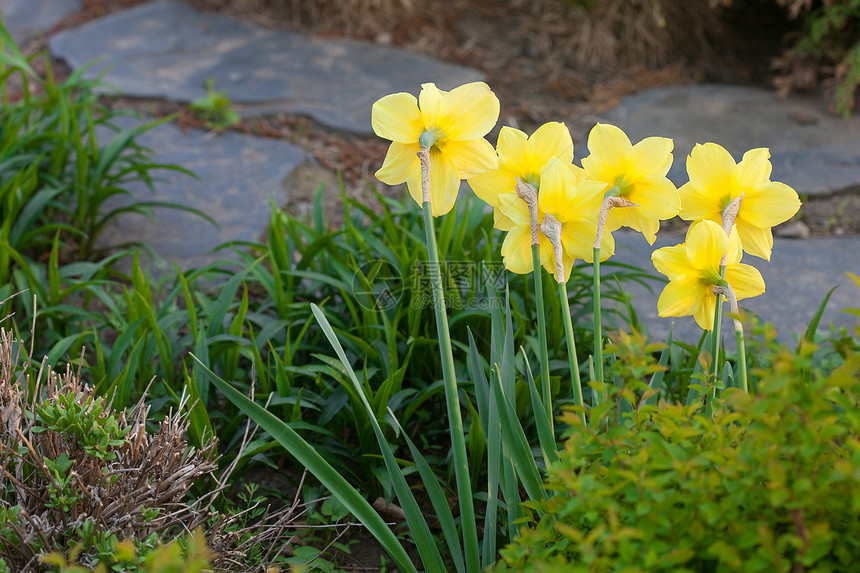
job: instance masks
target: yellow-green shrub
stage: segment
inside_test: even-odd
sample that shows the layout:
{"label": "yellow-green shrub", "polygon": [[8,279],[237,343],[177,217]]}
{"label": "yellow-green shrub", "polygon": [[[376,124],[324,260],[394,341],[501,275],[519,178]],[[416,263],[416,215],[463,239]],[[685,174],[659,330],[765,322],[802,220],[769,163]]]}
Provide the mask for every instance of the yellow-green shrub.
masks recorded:
{"label": "yellow-green shrub", "polygon": [[757,396],[731,390],[703,410],[702,405],[645,407],[628,423],[601,430],[594,422],[586,429],[572,412],[563,418],[570,426],[559,462],[548,472],[547,487],[555,495],[535,513],[543,518],[530,524],[516,542],[504,549],[497,570],[546,571],[788,571],[855,571],[860,560],[860,409],[860,360],[853,354],[830,375],[809,377],[809,353],[794,354],[784,351],[774,357],[772,372],[761,372]]}

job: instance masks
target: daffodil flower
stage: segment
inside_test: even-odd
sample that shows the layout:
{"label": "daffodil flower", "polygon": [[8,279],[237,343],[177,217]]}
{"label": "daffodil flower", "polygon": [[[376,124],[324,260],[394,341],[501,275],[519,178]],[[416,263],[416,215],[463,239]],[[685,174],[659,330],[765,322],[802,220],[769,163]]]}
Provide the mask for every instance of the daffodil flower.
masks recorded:
{"label": "daffodil flower", "polygon": [[517,179],[529,184],[536,189],[540,189],[542,170],[554,156],[565,165],[573,162],[574,145],[569,131],[563,123],[550,122],[540,126],[530,137],[520,130],[507,126],[503,127],[499,134],[496,150],[499,157],[498,169],[474,176],[468,183],[477,196],[494,208],[495,227],[506,232],[514,227],[514,223],[504,216],[500,208],[500,196],[515,193]]}
{"label": "daffodil flower", "polygon": [[372,128],[378,136],[392,141],[382,166],[375,174],[379,180],[390,185],[406,183],[411,196],[418,204],[423,206],[422,179],[421,167],[417,154],[422,145],[430,149],[429,198],[432,216],[440,216],[450,211],[457,197],[461,179],[468,179],[477,174],[496,169],[498,165],[498,158],[492,146],[484,137],[496,124],[499,113],[499,100],[484,82],[475,82],[460,86],[448,92],[438,89],[434,83],[423,84],[418,99],[408,93],[397,93],[386,96],[375,102],[372,108]]}
{"label": "daffodil flower", "polygon": [[[685,243],[676,246],[661,248],[653,253],[652,260],[657,270],[668,277],[670,281],[658,298],[658,313],[660,317],[693,315],[699,326],[705,330],[713,330],[717,296],[713,287],[730,286],[738,300],[760,295],[765,292],[765,284],[759,271],[752,266],[741,263],[742,251],[737,229],[733,229],[728,237],[720,225],[709,220],[701,220],[692,224],[688,230]],[[720,264],[724,255],[726,259],[725,279],[720,276]]]}
{"label": "daffodil flower", "polygon": [[706,219],[721,223],[724,210],[734,200],[741,198],[735,222],[743,250],[749,254],[770,260],[773,244],[771,227],[786,221],[796,214],[801,204],[797,194],[789,185],[769,180],[772,170],[768,148],[757,148],[746,152],[737,165],[727,150],[714,143],[697,144],[687,159],[687,170],[691,180],[680,188],[681,204],[680,216],[686,220]]}
{"label": "daffodil flower", "polygon": [[[601,189],[592,188],[591,193],[579,192],[574,173],[564,161],[552,157],[540,172],[540,188],[538,192],[538,222],[542,222],[548,214],[561,223],[561,244],[563,249],[564,281],[568,281],[575,259],[581,259],[591,263],[593,252],[592,246],[597,230],[597,217],[603,197]],[[530,214],[526,203],[514,193],[503,193],[498,196],[499,209],[504,217],[511,222],[511,227],[504,239],[501,251],[506,268],[521,275],[534,270],[531,246]],[[555,257],[551,243],[545,235],[540,234],[540,264],[555,277],[556,273]],[[605,259],[614,254],[614,242],[610,235],[600,256]]]}
{"label": "daffodil flower", "polygon": [[597,124],[590,133],[587,144],[590,154],[582,160],[582,171],[577,170],[577,179],[584,182],[589,180],[599,183],[602,190],[609,195],[630,201],[634,206],[613,209],[609,211],[606,223],[606,231],[611,232],[625,226],[641,232],[650,244],[654,243],[661,221],[679,214],[680,202],[677,189],[666,176],[672,164],[673,143],[671,139],[660,137],[649,137],[633,145],[621,129],[609,124]]}

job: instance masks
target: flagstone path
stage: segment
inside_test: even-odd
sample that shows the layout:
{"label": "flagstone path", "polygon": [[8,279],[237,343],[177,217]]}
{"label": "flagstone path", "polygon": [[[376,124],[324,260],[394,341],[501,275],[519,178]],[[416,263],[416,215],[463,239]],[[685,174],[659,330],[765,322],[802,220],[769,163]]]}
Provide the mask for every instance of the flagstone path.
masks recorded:
{"label": "flagstone path", "polygon": [[4,19],[4,23],[17,43],[21,43],[51,28],[65,17],[78,12],[81,8],[80,0],[0,0],[0,11]]}
{"label": "flagstone path", "polygon": [[[47,41],[53,55],[76,69],[98,56],[104,59],[85,73],[91,77],[104,72],[106,81],[125,95],[185,102],[204,96],[208,78],[248,115],[282,112],[309,116],[326,127],[352,134],[370,133],[370,104],[382,95],[400,90],[416,93],[422,82],[433,81],[444,88],[483,78],[479,72],[390,47],[339,39],[325,39],[256,27],[218,14],[202,13],[178,1],[158,0],[52,35]],[[839,195],[860,196],[860,118],[845,121],[829,116],[816,100],[797,98],[778,100],[771,92],[747,87],[698,85],[655,89],[630,97],[600,120],[620,125],[634,141],[653,134],[674,138],[676,162],[670,175],[679,185],[685,181],[684,158],[695,142],[715,141],[739,157],[747,148],[769,146],[774,167],[772,178],[790,184],[803,196]],[[213,247],[230,240],[254,240],[266,230],[269,200],[283,205],[291,190],[283,184],[306,157],[304,150],[285,142],[229,133],[215,135],[163,125],[145,136],[141,142],[153,148],[159,161],[181,164],[199,174],[199,180],[169,173],[158,185],[154,198],[144,187],[132,189],[135,198],[177,201],[207,211],[221,226],[174,211],[158,211],[159,223],[128,217],[107,233],[105,240],[141,240],[163,257],[186,268],[211,261]],[[847,270],[860,274],[860,237],[790,239],[777,237],[771,263],[748,257],[763,273],[769,291],[745,305],[776,324],[784,340],[803,330],[822,299],[833,286],[839,285],[821,324],[854,325],[840,309],[860,306],[860,292],[843,274]],[[74,0],[0,0],[16,39],[44,32],[78,3]],[[654,248],[632,233],[618,233],[618,260],[649,268],[652,249],[684,240],[677,236],[660,236]],[[665,335],[670,321],[656,318],[656,295],[631,285],[638,314],[655,336]],[[675,331],[689,340],[697,336],[691,319],[679,319]],[[575,141],[578,155],[586,154],[585,141]]]}

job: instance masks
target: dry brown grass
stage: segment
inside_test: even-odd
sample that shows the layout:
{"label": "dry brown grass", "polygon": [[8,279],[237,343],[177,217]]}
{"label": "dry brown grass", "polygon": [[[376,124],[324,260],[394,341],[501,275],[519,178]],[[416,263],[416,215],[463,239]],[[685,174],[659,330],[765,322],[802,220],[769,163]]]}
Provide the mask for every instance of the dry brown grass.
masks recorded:
{"label": "dry brown grass", "polygon": [[[218,513],[213,502],[230,487],[230,476],[241,453],[216,477],[217,439],[206,435],[200,448],[193,447],[187,442],[188,417],[185,403],[158,423],[154,434],[146,430],[150,411],[145,394],[129,412],[114,411],[110,402],[100,398],[81,379],[81,374],[68,367],[59,373],[44,361],[36,372],[25,365],[32,364],[13,334],[0,326],[0,510],[15,516],[10,519],[0,518],[0,555],[15,572],[41,571],[39,555],[52,552],[66,553],[81,540],[81,532],[88,528],[97,535],[115,535],[117,539],[143,540],[154,533],[163,543],[202,527],[217,571],[252,572],[289,549],[308,504],[299,503],[298,493],[292,503],[276,511],[257,511],[259,504],[244,511],[263,513],[250,520],[238,512]],[[103,448],[86,445],[86,430],[53,430],[43,417],[45,410],[70,399],[81,407],[75,419],[95,420],[105,428],[115,423],[122,443]],[[82,565],[93,566],[97,558],[90,545],[77,558]],[[59,475],[48,466],[65,457],[71,461],[70,467]],[[192,500],[189,490],[202,479],[207,493]],[[256,551],[259,561],[250,564],[245,556]],[[246,431],[242,448],[253,438],[253,432]],[[65,506],[58,505],[58,492],[64,493]]]}

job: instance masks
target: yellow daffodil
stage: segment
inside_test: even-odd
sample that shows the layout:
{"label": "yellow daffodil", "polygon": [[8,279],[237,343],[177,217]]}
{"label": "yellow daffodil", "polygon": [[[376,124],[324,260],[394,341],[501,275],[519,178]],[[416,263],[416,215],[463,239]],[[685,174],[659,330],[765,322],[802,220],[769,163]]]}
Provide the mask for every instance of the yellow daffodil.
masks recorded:
{"label": "yellow daffodil", "polygon": [[[742,252],[737,230],[733,229],[728,237],[720,225],[709,220],[701,220],[692,224],[688,230],[685,243],[672,247],[661,248],[653,253],[652,260],[657,270],[668,277],[670,281],[658,298],[658,313],[660,317],[693,315],[700,328],[712,331],[715,314],[716,296],[713,291],[714,286],[729,285],[734,292],[737,300],[756,296],[765,292],[765,284],[759,271],[752,266],[740,263]],[[726,260],[725,280],[720,275],[721,259],[725,254]]]}
{"label": "yellow daffodil", "polygon": [[420,162],[416,155],[422,144],[430,148],[430,201],[433,216],[440,216],[450,211],[457,197],[461,179],[498,168],[498,158],[492,146],[484,137],[495,126],[499,113],[499,100],[485,83],[475,82],[460,86],[448,92],[439,89],[432,83],[423,84],[418,98],[403,92],[386,96],[375,102],[372,108],[372,127],[377,135],[392,142],[382,166],[376,173],[376,177],[385,184],[396,185],[406,182],[411,196],[419,205],[423,205]]}
{"label": "yellow daffodil", "polygon": [[[538,221],[542,222],[548,213],[561,223],[561,244],[563,248],[564,280],[568,281],[574,262],[578,258],[592,263],[593,244],[597,229],[597,217],[603,197],[602,191],[598,189],[588,193],[580,192],[577,188],[574,173],[565,162],[552,157],[540,173],[540,188],[538,192]],[[511,222],[511,227],[504,239],[501,252],[507,269],[519,274],[531,273],[534,269],[531,247],[531,235],[529,210],[525,202],[513,192],[498,195],[499,209],[504,217]],[[550,241],[540,233],[540,260],[543,267],[554,276],[556,271],[554,254]],[[605,242],[605,247],[601,252],[601,258],[605,259],[614,254],[614,242],[610,235]]]}
{"label": "yellow daffodil", "polygon": [[686,220],[706,219],[722,224],[722,213],[734,199],[742,197],[735,222],[743,250],[749,254],[770,260],[773,243],[771,227],[786,221],[797,212],[801,204],[796,192],[786,184],[770,181],[772,167],[768,148],[753,149],[745,153],[740,163],[736,164],[729,152],[716,143],[697,144],[687,159],[687,170],[691,180],[679,189],[681,197],[681,217]]}
{"label": "yellow daffodil", "polygon": [[680,203],[677,189],[666,176],[672,164],[673,143],[671,139],[660,137],[649,137],[633,145],[621,129],[609,124],[597,124],[590,132],[587,143],[590,155],[582,160],[583,172],[577,173],[577,180],[582,181],[590,180],[601,183],[603,191],[627,200],[637,205],[609,210],[605,231],[611,232],[623,226],[629,227],[642,233],[651,245],[660,226],[659,221],[671,218],[679,213]]}
{"label": "yellow daffodil", "polygon": [[554,156],[564,164],[571,164],[573,160],[573,142],[568,129],[563,123],[550,122],[541,126],[530,136],[517,129],[506,126],[502,128],[499,134],[496,150],[499,157],[498,169],[477,175],[468,181],[477,196],[494,208],[495,226],[502,230],[509,230],[515,225],[501,213],[499,197],[504,194],[515,193],[517,179],[529,184],[536,189],[540,189],[541,171]]}

